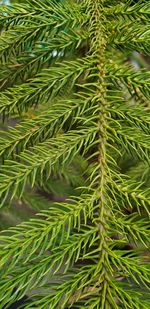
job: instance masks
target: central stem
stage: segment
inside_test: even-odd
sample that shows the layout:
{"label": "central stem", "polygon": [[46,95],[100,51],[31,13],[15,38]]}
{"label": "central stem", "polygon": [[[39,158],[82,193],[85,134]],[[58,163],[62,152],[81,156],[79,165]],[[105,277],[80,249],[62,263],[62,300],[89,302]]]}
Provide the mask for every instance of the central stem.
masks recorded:
{"label": "central stem", "polygon": [[107,181],[107,169],[106,154],[107,132],[107,105],[106,94],[107,90],[105,80],[105,57],[106,41],[105,32],[103,24],[104,20],[103,19],[104,17],[102,13],[102,6],[103,0],[93,0],[91,6],[91,25],[92,25],[90,33],[91,33],[91,52],[94,56],[97,64],[97,81],[96,90],[97,104],[99,107],[99,118],[98,122],[99,136],[99,144],[98,149],[99,157],[98,155],[99,173],[99,182],[98,195],[100,203],[99,212],[99,218],[100,236],[102,240],[101,243],[101,250],[104,242],[104,227],[106,219],[107,209],[106,189]]}
{"label": "central stem", "polygon": [[108,272],[108,263],[107,236],[107,217],[109,212],[108,208],[106,187],[107,187],[108,172],[106,156],[107,132],[107,104],[106,95],[107,89],[105,81],[105,59],[106,41],[107,43],[104,25],[103,4],[104,0],[92,0],[88,8],[90,15],[90,27],[91,45],[90,52],[94,57],[97,67],[97,77],[96,94],[96,98],[97,104],[99,108],[98,122],[99,140],[98,152],[99,178],[98,191],[99,210],[98,225],[100,241],[99,244],[99,261],[98,265],[99,273],[100,299],[100,303],[101,309],[105,308],[106,304],[107,303],[107,308],[109,308],[109,304],[107,301],[107,291],[109,279]]}

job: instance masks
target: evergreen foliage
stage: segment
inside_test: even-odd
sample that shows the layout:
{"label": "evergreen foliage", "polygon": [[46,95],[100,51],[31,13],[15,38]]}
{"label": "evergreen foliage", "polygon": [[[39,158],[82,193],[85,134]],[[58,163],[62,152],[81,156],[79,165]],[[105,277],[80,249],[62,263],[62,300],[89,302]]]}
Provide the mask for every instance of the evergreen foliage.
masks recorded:
{"label": "evergreen foliage", "polygon": [[[131,60],[134,53],[150,56],[150,1],[82,0],[61,1],[47,0],[29,0],[24,3],[11,5],[0,5],[0,107],[1,119],[6,122],[15,118],[16,125],[0,131],[0,203],[2,210],[13,205],[14,201],[25,203],[37,213],[31,219],[4,230],[0,235],[0,308],[10,308],[14,301],[18,301],[28,295],[23,308],[55,309],[59,308],[118,309],[149,309],[150,267],[149,259],[150,215],[149,183],[150,169],[150,116],[149,112],[150,88],[150,72],[140,64],[138,69]],[[65,200],[54,204],[35,190],[44,190],[48,194],[62,191],[63,183],[73,188]]]}

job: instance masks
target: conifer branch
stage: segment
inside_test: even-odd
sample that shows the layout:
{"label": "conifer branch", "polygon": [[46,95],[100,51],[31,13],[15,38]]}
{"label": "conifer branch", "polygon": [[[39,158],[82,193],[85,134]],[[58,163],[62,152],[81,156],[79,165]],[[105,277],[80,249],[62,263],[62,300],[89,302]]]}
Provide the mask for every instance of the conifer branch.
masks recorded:
{"label": "conifer branch", "polygon": [[[23,121],[7,131],[0,131],[0,153],[1,157],[0,178],[0,188],[1,206],[14,201],[24,204],[39,210],[39,215],[0,234],[0,295],[2,307],[12,306],[14,300],[18,300],[27,293],[32,295],[24,308],[59,308],[120,309],[149,309],[147,293],[149,289],[150,278],[148,249],[149,245],[149,180],[150,172],[149,165],[150,145],[149,140],[150,124],[149,109],[150,87],[149,62],[146,57],[149,52],[149,1],[142,0],[138,3],[122,0],[120,4],[115,0],[87,0],[81,1],[29,0],[27,4],[4,6],[0,10],[0,25],[2,29],[0,39],[0,85],[1,89],[0,100],[0,113],[3,120],[7,115],[11,124],[11,114],[22,115],[26,110],[29,118],[32,112],[31,108],[35,107],[37,116]],[[134,51],[143,51],[138,56],[135,63]],[[53,202],[59,199],[63,191],[60,204]],[[37,203],[37,192],[40,199]]]}
{"label": "conifer branch", "polygon": [[10,157],[14,158],[16,154],[18,154],[30,146],[38,143],[48,139],[55,134],[61,131],[65,125],[65,124],[70,118],[70,127],[75,123],[78,116],[82,117],[85,112],[87,113],[90,109],[89,106],[90,98],[85,97],[83,101],[77,98],[76,99],[64,100],[60,99],[61,103],[52,104],[46,112],[42,112],[39,116],[36,116],[32,119],[27,119],[23,121],[15,127],[9,128],[9,131],[0,131],[0,155],[4,160]]}
{"label": "conifer branch", "polygon": [[[113,221],[113,213],[112,216],[112,221],[114,224],[114,232],[117,225],[117,229],[120,229],[120,235],[122,232],[123,237],[125,238],[127,243],[130,242],[134,241],[136,243],[140,242],[146,249],[148,246],[150,234],[150,222],[144,218],[142,219],[138,216],[134,214],[133,214],[129,216],[126,215],[122,216],[122,214],[118,212],[117,212]],[[117,219],[116,221],[116,217],[117,215]]]}
{"label": "conifer branch", "polygon": [[8,114],[12,111],[17,108],[19,112],[26,110],[33,105],[37,105],[40,99],[40,103],[44,102],[53,98],[65,87],[68,82],[68,78],[70,81],[70,88],[71,90],[79,78],[84,72],[87,68],[88,71],[90,62],[88,58],[86,59],[82,59],[77,61],[58,63],[57,66],[49,68],[50,69],[45,69],[34,78],[30,80],[30,84],[26,83],[17,86],[9,89],[5,91],[1,92],[0,97],[1,102],[0,105],[0,113]]}
{"label": "conifer branch", "polygon": [[[44,295],[41,296],[37,295],[34,296],[35,300],[32,301],[32,304],[38,305],[42,309],[44,309],[46,305],[50,303],[53,308],[57,306],[61,306],[61,308],[65,308],[66,305],[69,305],[71,298],[71,305],[75,304],[81,296],[81,298],[85,296],[86,298],[86,292],[90,286],[92,289],[90,289],[92,295],[93,294],[95,293],[95,287],[93,288],[93,283],[91,277],[94,281],[94,274],[96,266],[94,265],[87,265],[89,266],[85,266],[80,269],[80,273],[77,273],[77,269],[74,270],[74,276],[72,277],[68,275],[64,276],[64,281],[62,284],[54,286],[54,292],[44,297]],[[25,308],[31,308],[30,305]],[[98,292],[98,289],[96,289],[96,292]]]}
{"label": "conifer branch", "polygon": [[[31,219],[30,221],[9,229],[9,236],[0,235],[0,266],[7,269],[12,267],[18,263],[20,259],[25,263],[31,260],[31,258],[35,257],[35,252],[37,257],[41,255],[48,250],[55,248],[55,245],[59,246],[66,240],[67,240],[72,232],[72,227],[76,228],[79,232],[81,228],[81,219],[80,217],[82,213],[84,225],[86,225],[87,221],[87,213],[90,218],[91,216],[91,210],[93,203],[93,195],[85,194],[82,197],[70,200],[68,203],[58,203],[53,207],[47,210],[44,210],[36,215],[40,218]],[[63,230],[65,234],[60,235],[61,230]]]}
{"label": "conifer branch", "polygon": [[[18,266],[13,271],[13,263],[7,265],[7,278],[3,279],[3,272],[1,272],[0,293],[0,298],[7,303],[8,301],[15,300],[13,293],[9,297],[5,290],[7,284],[7,291],[9,288],[9,291],[15,289],[17,285],[18,287],[15,293],[19,293],[19,297],[23,297],[27,291],[33,290],[36,286],[41,287],[45,282],[49,280],[48,276],[52,271],[55,277],[63,267],[63,273],[65,274],[68,269],[75,262],[82,259],[83,255],[87,248],[93,245],[96,240],[97,233],[97,229],[93,228],[87,229],[81,226],[80,230],[80,234],[75,233],[69,237],[66,234],[67,241],[62,244],[57,245],[51,250],[47,252],[47,256],[41,254],[41,256],[37,258],[37,257],[30,258],[30,262],[24,262],[24,257],[22,254],[22,259],[19,261],[22,263],[22,267]],[[26,284],[22,285],[22,282],[26,282]],[[11,280],[9,279],[11,275]]]}
{"label": "conifer branch", "polygon": [[[79,46],[81,42],[81,38],[82,34],[78,32],[81,31],[82,24],[85,22],[84,16],[80,13],[79,6],[74,5],[74,8],[68,5],[68,12],[64,9],[62,4],[55,5],[51,3],[51,8],[47,5],[47,13],[45,8],[46,15],[43,16],[43,7],[40,6],[39,3],[35,3],[34,6],[24,5],[24,7],[17,5],[13,8],[9,7],[9,8],[4,7],[1,12],[0,21],[3,27],[4,21],[7,28],[2,34],[0,38],[0,58],[6,60],[16,52],[16,55],[20,54],[23,48],[28,50],[31,45],[35,46],[35,43],[41,41],[41,45],[48,38],[52,40],[55,39],[56,41],[54,48],[57,48],[56,44],[59,44],[59,40],[57,40],[58,35],[68,42],[65,43],[70,45],[69,38],[75,38],[75,45]],[[71,29],[70,33],[66,34],[66,28]],[[75,11],[77,20],[73,19],[71,15],[75,16]],[[83,32],[83,37],[85,37],[84,30]],[[78,28],[79,24],[81,27]]]}
{"label": "conifer branch", "polygon": [[127,65],[129,66],[122,64],[116,64],[115,62],[111,61],[110,65],[108,65],[108,75],[114,84],[117,83],[118,83],[119,88],[120,87],[124,85],[128,90],[130,94],[131,93],[134,91],[138,98],[138,96],[140,96],[139,92],[141,92],[148,100],[150,97],[150,73],[148,72],[144,72],[144,70],[140,70],[136,71],[134,67],[130,65],[131,66]]}
{"label": "conifer branch", "polygon": [[149,163],[150,157],[150,152],[149,135],[144,133],[143,131],[137,128],[136,127],[136,132],[134,127],[129,128],[128,126],[126,127],[123,122],[116,121],[112,121],[113,123],[113,127],[112,125],[111,130],[114,135],[114,140],[121,145],[121,147],[125,149],[129,152],[132,153],[133,150],[135,156],[135,152],[139,158],[144,160],[146,159]]}
{"label": "conifer branch", "polygon": [[35,146],[30,150],[26,150],[16,157],[18,161],[14,161],[6,160],[4,165],[1,168],[1,173],[0,180],[1,184],[0,188],[1,206],[3,206],[7,199],[13,199],[16,193],[18,197],[21,197],[25,189],[27,182],[29,182],[31,187],[33,187],[38,173],[42,182],[43,177],[49,178],[52,171],[64,169],[67,163],[69,165],[73,159],[79,152],[82,148],[84,154],[86,150],[86,143],[91,143],[90,146],[91,148],[93,144],[93,141],[95,145],[95,136],[97,133],[97,128],[90,127],[86,130],[85,128],[77,131],[72,131],[65,135],[65,148],[64,145],[64,135],[59,135],[55,138],[48,140],[40,145]]}

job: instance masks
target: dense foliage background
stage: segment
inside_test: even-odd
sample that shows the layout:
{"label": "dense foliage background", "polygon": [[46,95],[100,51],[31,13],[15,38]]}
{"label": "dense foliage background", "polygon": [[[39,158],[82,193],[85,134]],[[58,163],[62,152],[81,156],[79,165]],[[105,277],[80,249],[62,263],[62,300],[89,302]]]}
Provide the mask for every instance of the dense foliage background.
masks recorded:
{"label": "dense foliage background", "polygon": [[[150,228],[149,215],[150,171],[149,164],[150,136],[150,121],[149,110],[150,88],[149,35],[150,1],[120,1],[73,1],[61,3],[49,0],[39,1],[30,0],[28,4],[23,1],[18,1],[22,5],[14,7],[5,6],[0,9],[0,25],[1,29],[0,44],[0,110],[1,114],[0,151],[1,166],[0,183],[1,204],[0,217],[0,228],[5,231],[0,237],[1,278],[0,283],[1,309],[28,294],[29,301],[24,308],[31,308],[35,305],[39,308],[95,308],[108,309],[112,308],[149,309],[149,285],[150,281],[149,254],[149,244]],[[34,215],[43,210],[38,217]]]}

